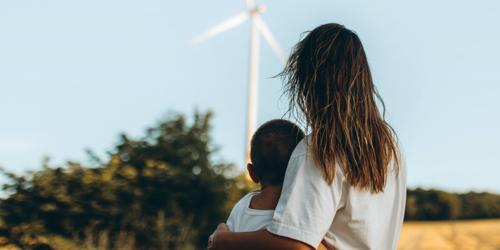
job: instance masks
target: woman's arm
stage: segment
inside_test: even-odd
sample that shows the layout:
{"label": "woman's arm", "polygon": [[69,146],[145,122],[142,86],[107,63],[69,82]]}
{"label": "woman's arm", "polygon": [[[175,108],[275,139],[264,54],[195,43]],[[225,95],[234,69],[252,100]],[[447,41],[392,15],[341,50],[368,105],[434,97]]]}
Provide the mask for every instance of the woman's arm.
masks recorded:
{"label": "woman's arm", "polygon": [[215,250],[225,250],[238,249],[243,250],[250,249],[259,249],[264,250],[268,249],[279,250],[281,249],[286,250],[310,250],[314,248],[304,243],[288,238],[275,235],[265,230],[263,230],[252,232],[241,232],[237,233],[228,231],[219,225],[213,236],[213,241],[208,249]]}
{"label": "woman's arm", "polygon": [[336,173],[334,182],[330,185],[324,179],[320,168],[316,167],[313,159],[305,154],[299,154],[295,157],[291,157],[287,168],[280,199],[274,213],[273,219],[265,231],[238,233],[220,230],[225,224],[220,224],[214,235],[216,240],[212,240],[213,244],[209,249],[223,250],[228,249],[289,249],[310,250],[320,245],[323,239],[330,228],[336,212],[340,205],[342,186],[342,173]]}

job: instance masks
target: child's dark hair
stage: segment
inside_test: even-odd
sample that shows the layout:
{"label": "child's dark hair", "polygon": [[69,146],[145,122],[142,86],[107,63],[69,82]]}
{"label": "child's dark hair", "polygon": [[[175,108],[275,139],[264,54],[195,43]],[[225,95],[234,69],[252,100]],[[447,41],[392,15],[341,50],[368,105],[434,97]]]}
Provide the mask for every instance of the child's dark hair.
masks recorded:
{"label": "child's dark hair", "polygon": [[305,136],[303,131],[296,125],[289,121],[281,119],[276,119],[267,122],[260,126],[254,134],[251,141],[251,150],[250,155],[254,171],[260,182],[270,185],[282,185],[288,162],[293,151],[296,146]]}

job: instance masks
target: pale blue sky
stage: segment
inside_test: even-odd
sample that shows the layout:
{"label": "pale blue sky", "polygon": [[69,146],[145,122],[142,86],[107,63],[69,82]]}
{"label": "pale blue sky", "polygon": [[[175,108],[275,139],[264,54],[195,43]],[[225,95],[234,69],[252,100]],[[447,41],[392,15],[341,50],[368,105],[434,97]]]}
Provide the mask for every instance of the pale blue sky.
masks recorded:
{"label": "pale blue sky", "polygon": [[[0,165],[17,172],[38,168],[43,155],[50,155],[54,163],[83,159],[85,147],[101,153],[112,148],[120,131],[137,136],[171,110],[190,113],[196,108],[214,110],[214,140],[221,148],[219,157],[242,164],[249,34],[249,23],[197,46],[189,45],[188,40],[212,25],[244,9],[244,1],[228,0],[199,1],[121,0],[96,0],[0,1]],[[299,40],[301,33],[325,22],[339,22],[356,31],[364,43],[376,83],[386,103],[389,120],[398,132],[406,154],[409,170],[409,185],[414,186],[435,187],[458,191],[472,189],[500,192],[500,158],[500,73],[500,2],[495,0],[463,1],[452,0],[390,1],[370,1],[271,0],[256,2],[267,4],[268,10],[263,17],[286,52]],[[270,78],[281,70],[281,66],[267,46],[262,44],[258,123],[282,116],[286,108],[284,100],[280,99],[281,81]]]}

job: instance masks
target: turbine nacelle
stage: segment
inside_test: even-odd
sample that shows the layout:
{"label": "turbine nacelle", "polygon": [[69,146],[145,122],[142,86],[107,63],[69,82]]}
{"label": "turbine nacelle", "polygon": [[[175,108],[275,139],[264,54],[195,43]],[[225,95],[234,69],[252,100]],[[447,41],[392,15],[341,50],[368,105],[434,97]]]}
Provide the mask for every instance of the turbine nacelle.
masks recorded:
{"label": "turbine nacelle", "polygon": [[259,5],[251,9],[248,9],[248,11],[251,16],[255,15],[259,15],[263,13],[267,10],[267,6],[265,5]]}
{"label": "turbine nacelle", "polygon": [[255,5],[252,0],[246,2],[247,9],[215,25],[209,29],[205,32],[195,37],[191,41],[193,44],[200,43],[209,39],[219,34],[237,27],[249,18],[253,25],[257,27],[259,32],[271,48],[283,65],[285,62],[285,57],[283,52],[281,48],[267,25],[264,21],[261,16],[268,8],[264,5]]}

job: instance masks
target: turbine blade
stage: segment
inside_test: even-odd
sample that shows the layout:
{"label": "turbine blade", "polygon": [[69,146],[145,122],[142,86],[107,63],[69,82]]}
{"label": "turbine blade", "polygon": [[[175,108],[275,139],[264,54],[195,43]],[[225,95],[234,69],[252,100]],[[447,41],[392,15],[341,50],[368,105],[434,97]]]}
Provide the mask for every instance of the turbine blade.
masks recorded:
{"label": "turbine blade", "polygon": [[221,33],[236,27],[240,25],[242,23],[247,19],[248,19],[249,15],[247,11],[244,11],[225,20],[220,23],[217,24],[205,32],[195,37],[191,40],[191,43],[195,44],[204,41]]}
{"label": "turbine blade", "polygon": [[283,51],[274,37],[269,28],[260,16],[254,16],[253,21],[254,19],[255,23],[259,29],[264,38],[276,55],[280,60],[284,65],[286,61],[286,58]]}

